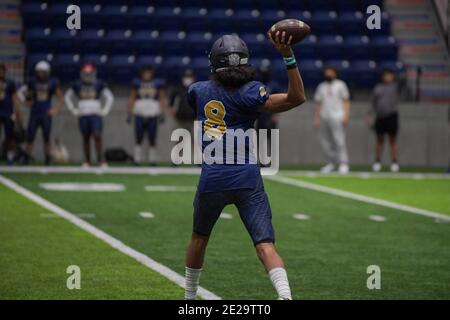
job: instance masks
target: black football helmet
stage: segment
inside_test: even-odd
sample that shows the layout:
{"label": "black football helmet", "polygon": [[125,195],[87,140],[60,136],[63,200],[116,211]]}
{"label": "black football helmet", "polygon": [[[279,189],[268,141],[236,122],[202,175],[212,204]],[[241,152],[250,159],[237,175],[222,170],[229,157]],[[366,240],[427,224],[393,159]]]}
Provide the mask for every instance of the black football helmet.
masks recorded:
{"label": "black football helmet", "polygon": [[247,46],[245,42],[240,38],[236,35],[224,35],[215,41],[213,45],[209,54],[209,60],[212,73],[213,72],[217,72],[231,67],[235,67],[248,65],[249,51]]}

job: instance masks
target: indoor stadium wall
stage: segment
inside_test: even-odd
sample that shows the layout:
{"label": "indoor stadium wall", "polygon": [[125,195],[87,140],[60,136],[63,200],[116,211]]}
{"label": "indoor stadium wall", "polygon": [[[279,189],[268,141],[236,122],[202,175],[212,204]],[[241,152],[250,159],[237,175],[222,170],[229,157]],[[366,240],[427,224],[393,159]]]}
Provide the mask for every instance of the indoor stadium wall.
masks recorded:
{"label": "indoor stadium wall", "polygon": [[[428,166],[446,166],[449,158],[450,130],[448,119],[448,109],[440,105],[430,104],[403,103],[399,106],[400,114],[400,134],[399,138],[400,152],[400,161],[401,165]],[[311,100],[288,114],[280,116],[280,163],[285,164],[319,164],[325,161],[320,147],[318,143],[317,133],[312,124],[314,106]],[[365,120],[369,104],[364,102],[353,102],[352,107],[350,124],[347,130],[347,140],[351,164],[371,164],[374,158],[373,154],[374,136],[367,126]],[[103,133],[105,148],[122,147],[132,155],[134,144],[134,126],[126,124],[126,96],[116,97],[112,111],[105,119]],[[82,162],[82,152],[81,139],[76,118],[65,108],[55,120],[51,139],[60,138],[69,151],[70,161],[77,162]],[[170,135],[176,125],[172,117],[167,115],[164,123],[161,124],[158,134],[158,145],[161,162],[170,163],[170,148],[174,145],[170,140]],[[43,159],[41,143],[41,138],[38,134],[35,157],[39,160]],[[384,159],[388,162],[386,150]]]}

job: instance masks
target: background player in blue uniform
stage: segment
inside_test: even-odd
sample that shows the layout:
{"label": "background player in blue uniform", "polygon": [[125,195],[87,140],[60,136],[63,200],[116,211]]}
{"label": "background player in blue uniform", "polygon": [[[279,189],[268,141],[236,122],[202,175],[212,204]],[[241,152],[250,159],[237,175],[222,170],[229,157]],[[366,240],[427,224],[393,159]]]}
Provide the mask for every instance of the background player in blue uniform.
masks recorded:
{"label": "background player in blue uniform", "polygon": [[165,88],[164,90],[165,83],[163,79],[154,78],[154,71],[152,66],[148,65],[143,67],[141,71],[141,78],[133,80],[132,88],[128,102],[128,114],[127,121],[129,124],[133,113],[135,117],[135,139],[134,164],[140,164],[142,160],[142,143],[147,132],[149,143],[149,152],[148,159],[150,163],[154,165],[157,159],[156,142],[158,123],[165,107],[166,101]]}
{"label": "background player in blue uniform", "polygon": [[14,124],[15,122],[21,126],[21,118],[16,85],[14,81],[6,78],[6,65],[1,63],[0,66],[0,136],[1,134],[1,127],[3,127],[4,135],[4,146],[6,150],[6,155],[8,164],[11,165],[14,163],[15,153]]}
{"label": "background player in blue uniform", "polygon": [[240,155],[238,150],[234,153],[233,158],[246,158],[246,164],[230,164],[210,163],[205,151],[209,145],[218,139],[226,140],[232,129],[251,129],[260,112],[284,112],[302,104],[306,100],[302,80],[290,45],[292,38],[286,39],[286,34],[277,32],[275,39],[270,38],[274,46],[283,56],[287,69],[289,83],[287,93],[269,94],[261,82],[253,81],[253,75],[248,63],[249,54],[247,46],[238,36],[226,35],[220,38],[214,43],[209,56],[212,72],[212,80],[194,83],[188,90],[189,99],[196,112],[202,127],[202,137],[208,136],[212,139],[202,139],[204,161],[194,202],[194,217],[192,238],[188,246],[186,258],[186,280],[185,299],[195,299],[208,239],[214,225],[226,205],[233,204],[237,207],[241,218],[254,243],[257,254],[264,266],[278,294],[279,299],[292,299],[289,284],[283,262],[277,253],[274,244],[275,238],[271,220],[271,210],[264,188],[258,165],[250,162],[250,141],[245,147],[245,154]]}
{"label": "background player in blue uniform", "polygon": [[[65,92],[65,101],[68,108],[74,115],[79,117],[79,126],[83,140],[83,148],[85,160],[82,166],[87,167],[91,165],[90,148],[90,139],[94,139],[97,157],[97,161],[100,166],[106,167],[107,165],[103,158],[102,143],[102,139],[103,117],[107,115],[110,111],[114,101],[114,97],[111,91],[102,80],[98,79],[96,75],[96,69],[94,65],[89,63],[83,65],[80,72],[80,79],[74,82],[70,88]],[[76,107],[74,103],[75,99],[78,102]]]}
{"label": "background player in blue uniform", "polygon": [[[49,166],[51,159],[50,150],[51,152],[50,138],[52,122],[52,118],[59,112],[64,102],[62,92],[59,85],[59,81],[55,78],[50,76],[50,64],[46,61],[39,61],[35,67],[35,78],[31,80],[26,84],[25,95],[26,100],[25,105],[31,109],[28,123],[27,134],[26,156],[24,160],[24,164],[28,164],[31,155],[36,134],[38,128],[42,128],[42,133],[44,144],[45,164]],[[56,97],[56,103],[52,106],[53,97]]]}

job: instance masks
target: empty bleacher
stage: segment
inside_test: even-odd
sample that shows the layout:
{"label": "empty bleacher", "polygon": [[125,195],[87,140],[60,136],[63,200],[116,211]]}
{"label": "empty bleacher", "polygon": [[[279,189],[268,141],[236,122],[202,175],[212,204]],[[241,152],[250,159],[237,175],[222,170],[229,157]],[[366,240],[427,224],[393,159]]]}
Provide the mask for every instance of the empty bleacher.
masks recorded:
{"label": "empty bleacher", "polygon": [[96,62],[101,76],[116,83],[128,83],[141,65],[150,63],[156,65],[159,75],[171,82],[175,81],[186,67],[193,68],[201,80],[209,76],[207,53],[214,39],[225,33],[237,33],[247,42],[251,53],[251,63],[257,66],[267,59],[271,61],[275,77],[283,79],[285,75],[281,61],[264,34],[274,22],[284,18],[296,18],[306,21],[312,28],[312,33],[296,50],[307,86],[315,86],[321,79],[321,69],[326,64],[332,64],[341,70],[341,77],[354,87],[370,88],[378,79],[380,70],[384,67],[402,68],[402,64],[397,61],[397,43],[390,33],[389,18],[384,12],[381,30],[370,30],[365,27],[367,15],[365,11],[368,5],[375,4],[383,7],[383,1],[377,0],[279,0],[226,0],[167,0],[147,1],[141,0],[71,1],[81,7],[81,31],[70,31],[66,27],[68,1],[29,1],[23,1],[22,10],[24,29],[24,39],[27,49],[27,69],[31,69],[38,60],[47,59],[51,61],[55,72],[63,81],[73,80],[77,75],[80,64],[86,61]]}

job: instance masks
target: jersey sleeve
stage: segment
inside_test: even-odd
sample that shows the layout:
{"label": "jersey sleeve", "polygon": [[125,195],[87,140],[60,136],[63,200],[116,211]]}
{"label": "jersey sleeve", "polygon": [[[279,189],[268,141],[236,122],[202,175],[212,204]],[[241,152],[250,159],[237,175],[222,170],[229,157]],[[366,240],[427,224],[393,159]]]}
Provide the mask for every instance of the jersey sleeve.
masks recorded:
{"label": "jersey sleeve", "polygon": [[262,105],[266,102],[269,97],[268,91],[265,85],[261,82],[253,81],[246,86],[244,90],[241,94],[243,104],[245,107],[249,107],[255,109]]}

